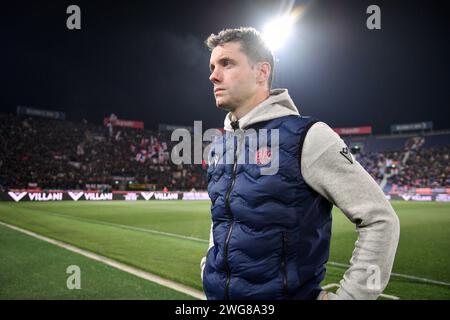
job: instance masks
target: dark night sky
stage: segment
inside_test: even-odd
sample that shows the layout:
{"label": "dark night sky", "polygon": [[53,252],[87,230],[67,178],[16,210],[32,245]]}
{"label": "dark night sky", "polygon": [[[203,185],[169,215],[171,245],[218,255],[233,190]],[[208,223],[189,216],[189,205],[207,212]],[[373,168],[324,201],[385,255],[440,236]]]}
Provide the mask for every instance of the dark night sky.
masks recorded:
{"label": "dark night sky", "polygon": [[[16,1],[12,4],[3,4],[0,13],[0,111],[14,112],[18,104],[44,109],[65,111],[69,120],[80,121],[83,117],[98,124],[112,112],[120,118],[144,121],[146,128],[156,129],[158,123],[193,125],[193,120],[204,120],[204,127],[221,127],[225,113],[215,107],[208,69],[209,53],[203,44],[205,37],[226,27],[253,26],[259,29],[281,8],[282,1],[164,1],[160,3],[148,1]],[[274,86],[288,88],[301,113],[319,118],[334,127],[372,125],[376,134],[388,132],[390,124],[433,120],[436,129],[450,128],[450,62],[450,8],[446,1],[317,1],[296,1],[309,5],[290,40],[277,55],[279,60]],[[66,7],[74,3],[81,7],[82,31],[69,31],[66,27]],[[381,7],[382,30],[371,31],[366,28],[366,7],[374,3]]]}

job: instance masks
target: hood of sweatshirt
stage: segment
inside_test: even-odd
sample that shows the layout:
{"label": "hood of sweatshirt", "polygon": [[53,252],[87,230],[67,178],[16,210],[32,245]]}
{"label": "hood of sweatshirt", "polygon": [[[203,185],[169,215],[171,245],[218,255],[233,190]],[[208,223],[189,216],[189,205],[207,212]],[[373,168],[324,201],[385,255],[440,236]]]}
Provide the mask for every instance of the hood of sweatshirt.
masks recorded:
{"label": "hood of sweatshirt", "polygon": [[[254,108],[240,119],[239,120],[239,128],[244,129],[253,124],[278,118],[290,115],[299,115],[299,111],[290,97],[287,89],[272,89],[270,93],[269,97]],[[227,131],[233,131],[231,124],[232,121],[236,120],[234,116],[233,117],[230,111],[226,116],[224,122],[224,129]]]}

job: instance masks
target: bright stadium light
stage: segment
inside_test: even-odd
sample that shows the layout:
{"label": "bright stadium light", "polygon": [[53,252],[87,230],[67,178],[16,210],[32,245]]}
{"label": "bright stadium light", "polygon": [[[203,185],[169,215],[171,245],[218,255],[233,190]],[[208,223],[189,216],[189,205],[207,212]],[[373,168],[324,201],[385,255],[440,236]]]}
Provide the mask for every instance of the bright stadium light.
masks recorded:
{"label": "bright stadium light", "polygon": [[266,24],[263,30],[263,37],[268,46],[274,51],[282,47],[283,45],[289,37],[291,33],[296,20],[295,16],[291,15],[292,14],[288,14],[283,16],[278,17]]}
{"label": "bright stadium light", "polygon": [[264,26],[262,35],[265,41],[272,51],[275,51],[281,48],[293,32],[295,23],[300,20],[307,8],[307,5],[304,4],[293,6],[294,1],[289,1],[288,6],[280,11],[285,13],[279,15],[271,21]]}

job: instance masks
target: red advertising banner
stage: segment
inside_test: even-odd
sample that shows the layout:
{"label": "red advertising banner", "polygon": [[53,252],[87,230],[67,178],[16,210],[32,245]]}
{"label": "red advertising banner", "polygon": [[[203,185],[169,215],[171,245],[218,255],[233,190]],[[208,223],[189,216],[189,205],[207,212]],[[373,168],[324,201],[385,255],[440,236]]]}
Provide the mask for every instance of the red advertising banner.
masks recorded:
{"label": "red advertising banner", "polygon": [[127,120],[121,119],[117,119],[111,120],[110,117],[105,117],[104,120],[104,125],[106,125],[109,123],[110,123],[114,126],[123,127],[136,128],[140,129],[144,129],[144,122],[142,121]]}
{"label": "red advertising banner", "polygon": [[433,193],[432,194],[432,189],[430,188],[416,188],[416,192],[417,194],[426,195],[432,195]]}
{"label": "red advertising banner", "polygon": [[340,128],[333,128],[334,131],[340,135],[361,135],[372,134],[372,127],[370,126],[366,126],[362,127],[358,127]]}

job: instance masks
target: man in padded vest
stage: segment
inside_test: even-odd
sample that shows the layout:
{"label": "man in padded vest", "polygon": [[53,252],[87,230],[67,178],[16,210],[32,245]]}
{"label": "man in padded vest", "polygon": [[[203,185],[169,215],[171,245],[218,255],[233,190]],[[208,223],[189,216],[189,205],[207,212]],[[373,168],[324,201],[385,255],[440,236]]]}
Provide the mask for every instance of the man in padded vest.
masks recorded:
{"label": "man in padded vest", "polygon": [[[208,191],[212,204],[211,208],[212,220],[209,250],[200,263],[204,291],[208,299],[377,299],[389,281],[399,238],[399,219],[379,186],[354,158],[341,138],[325,123],[300,115],[286,89],[271,89],[274,57],[258,33],[254,28],[225,29],[216,35],[212,34],[205,42],[211,51],[209,80],[213,83],[216,107],[228,111],[224,123],[225,135],[219,138],[222,148],[211,147],[208,171]],[[355,224],[358,237],[350,262],[336,293],[327,292],[319,286],[325,275],[331,235],[332,205],[339,207],[349,220]],[[267,134],[267,145],[263,147],[250,143],[247,139],[237,139],[248,132],[262,132]],[[276,160],[277,168],[266,174],[261,171]],[[237,161],[239,151],[249,153],[245,161]],[[235,154],[229,158],[227,151]]]}

